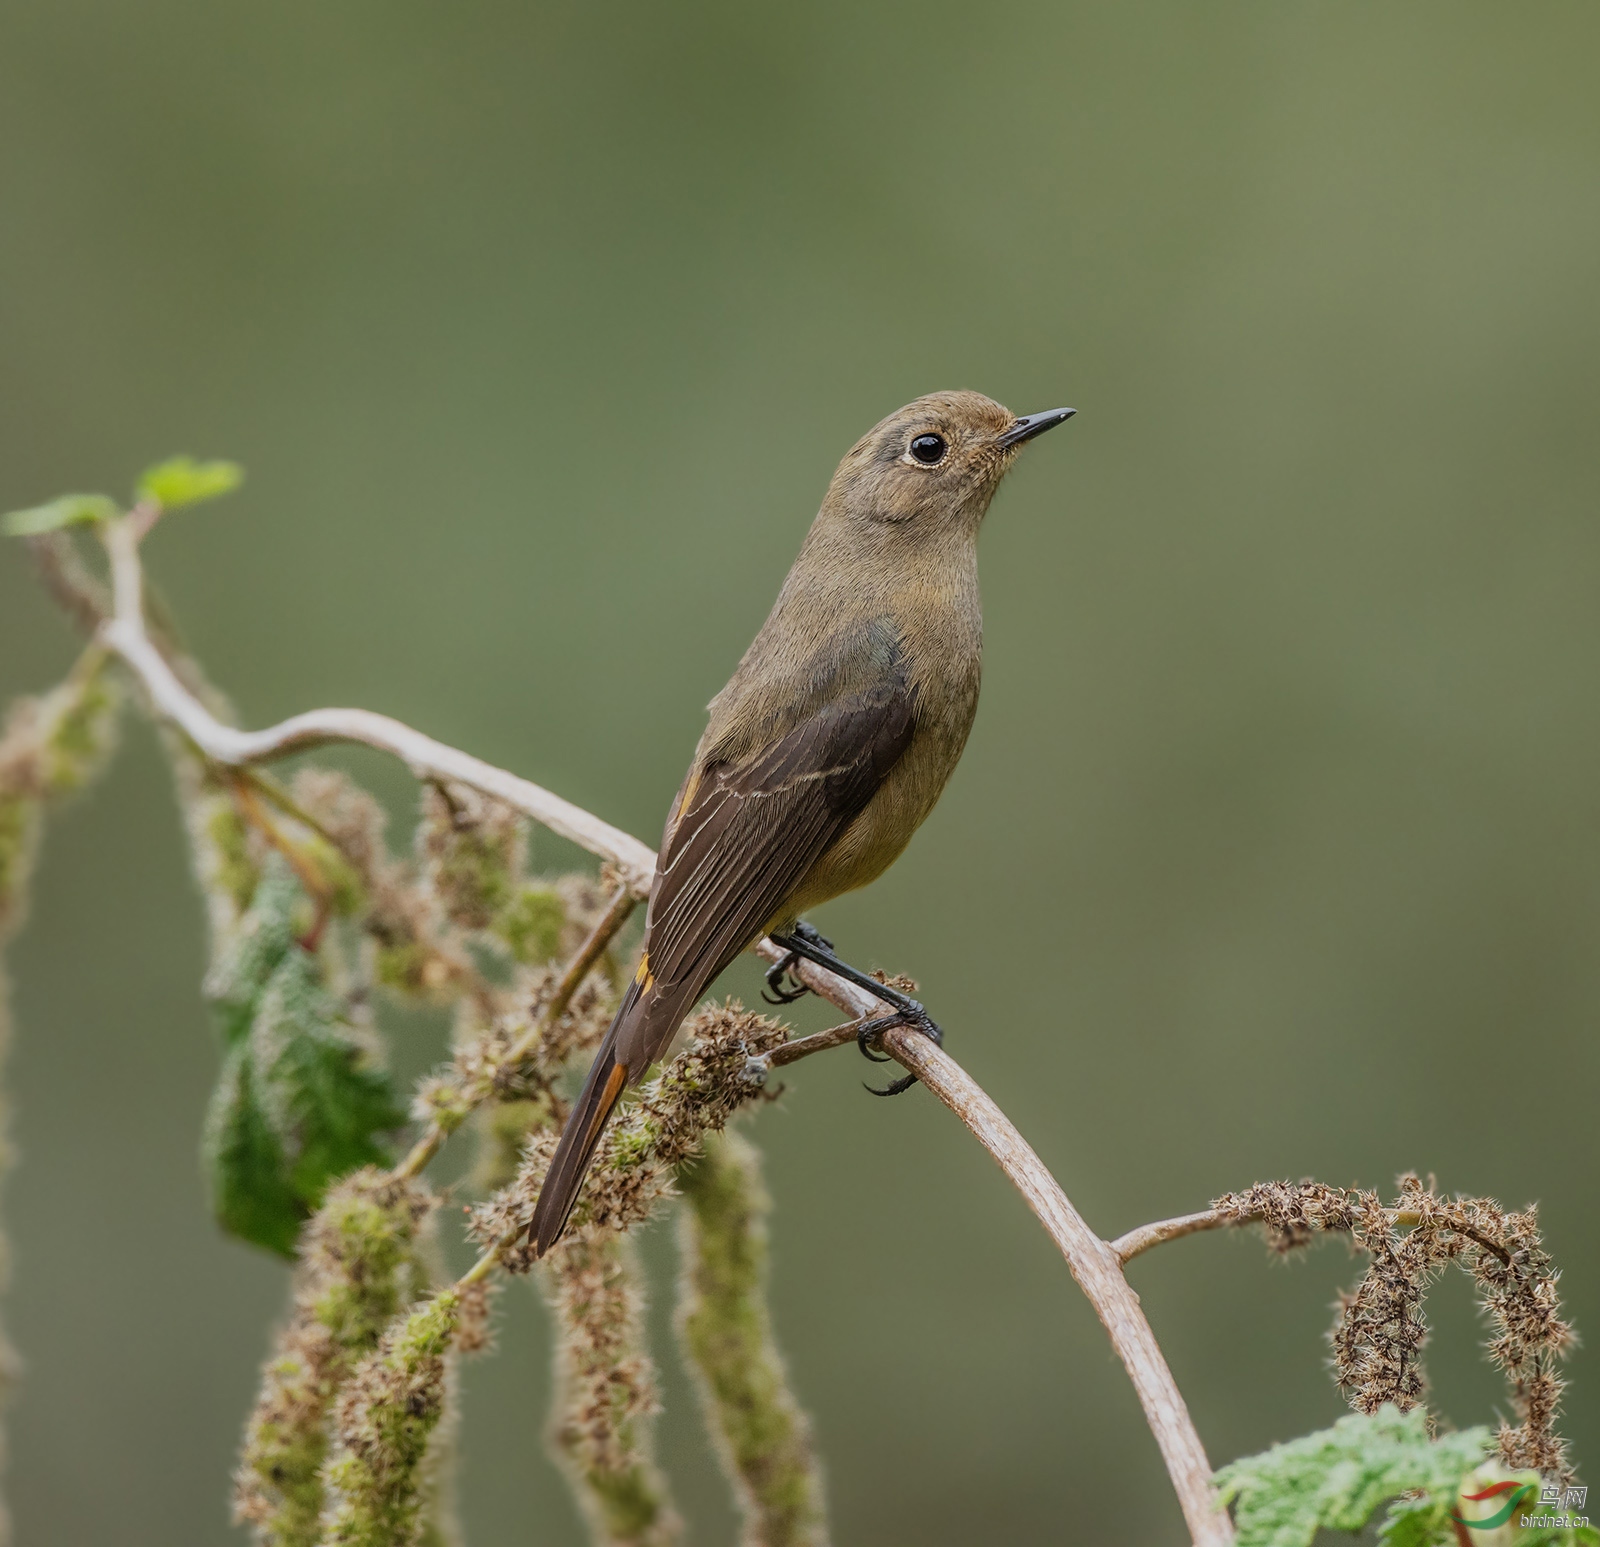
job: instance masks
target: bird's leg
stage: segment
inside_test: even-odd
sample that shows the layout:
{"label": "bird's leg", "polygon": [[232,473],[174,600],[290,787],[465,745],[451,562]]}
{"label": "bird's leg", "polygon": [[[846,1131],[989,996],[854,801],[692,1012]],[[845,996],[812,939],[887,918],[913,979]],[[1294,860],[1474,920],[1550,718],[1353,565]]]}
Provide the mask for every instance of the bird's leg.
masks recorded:
{"label": "bird's leg", "polygon": [[800,959],[797,953],[790,951],[768,968],[765,974],[766,989],[761,993],[764,1001],[773,1005],[783,1005],[792,1003],[805,995],[810,989],[798,980],[792,980],[794,986],[785,988],[782,981]]}
{"label": "bird's leg", "polygon": [[[790,986],[785,987],[783,981],[801,958],[799,951],[790,949],[782,959],[768,969],[765,975],[767,990],[763,992],[763,998],[770,1004],[779,1005],[793,1003],[811,990],[798,976],[790,976]],[[793,934],[831,953],[832,942],[823,937],[814,927],[802,920],[797,922]],[[779,943],[785,943],[782,937],[774,935],[773,939]]]}
{"label": "bird's leg", "polygon": [[[769,938],[787,951],[784,960],[767,975],[770,984],[774,972],[790,970],[796,958],[806,958],[894,1007],[891,1014],[864,1021],[857,1029],[857,1045],[864,1056],[875,1062],[889,1062],[887,1055],[873,1051],[883,1031],[902,1024],[925,1034],[938,1045],[942,1045],[943,1033],[919,1001],[844,962],[834,954],[831,944],[812,927],[801,922],[790,935],[774,933]],[[883,1096],[900,1094],[918,1081],[915,1075],[908,1075],[881,1089],[865,1086],[873,1094]]]}

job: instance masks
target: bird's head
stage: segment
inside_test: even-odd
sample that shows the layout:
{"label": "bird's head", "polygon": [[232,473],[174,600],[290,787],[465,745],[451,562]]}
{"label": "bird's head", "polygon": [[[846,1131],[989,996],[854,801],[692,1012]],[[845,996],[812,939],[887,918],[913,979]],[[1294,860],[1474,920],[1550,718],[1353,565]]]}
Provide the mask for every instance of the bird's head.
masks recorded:
{"label": "bird's head", "polygon": [[845,455],[831,483],[827,502],[840,516],[877,523],[977,526],[999,483],[1025,442],[1071,417],[1076,410],[1064,408],[1019,417],[992,399],[970,390],[925,395],[885,418]]}

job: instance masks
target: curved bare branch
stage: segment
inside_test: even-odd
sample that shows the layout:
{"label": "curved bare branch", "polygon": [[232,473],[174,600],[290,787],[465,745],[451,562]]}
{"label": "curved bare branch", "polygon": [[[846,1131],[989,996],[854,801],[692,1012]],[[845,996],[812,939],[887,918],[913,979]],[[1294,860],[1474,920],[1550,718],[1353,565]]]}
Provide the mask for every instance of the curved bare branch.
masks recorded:
{"label": "curved bare branch", "polygon": [[136,527],[126,520],[108,523],[104,536],[112,561],[114,612],[100,628],[100,639],[132,669],[148,693],[158,714],[180,728],[207,758],[229,767],[250,766],[313,747],[339,742],[363,744],[391,754],[403,761],[418,778],[452,780],[472,787],[533,818],[547,828],[616,865],[637,897],[647,895],[656,857],[645,844],[538,785],[438,741],[390,717],[362,709],[328,708],[306,711],[263,730],[243,731],[220,722],[186,689],[150,639],[143,623]]}

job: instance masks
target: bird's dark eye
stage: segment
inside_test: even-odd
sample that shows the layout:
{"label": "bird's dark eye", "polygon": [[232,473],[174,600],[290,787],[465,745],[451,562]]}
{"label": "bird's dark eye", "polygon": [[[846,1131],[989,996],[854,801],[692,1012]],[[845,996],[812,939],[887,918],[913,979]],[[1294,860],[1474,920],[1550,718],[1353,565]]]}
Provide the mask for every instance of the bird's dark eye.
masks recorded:
{"label": "bird's dark eye", "polygon": [[927,465],[937,464],[944,456],[947,449],[946,441],[937,434],[927,433],[913,438],[909,447],[911,455],[918,461]]}

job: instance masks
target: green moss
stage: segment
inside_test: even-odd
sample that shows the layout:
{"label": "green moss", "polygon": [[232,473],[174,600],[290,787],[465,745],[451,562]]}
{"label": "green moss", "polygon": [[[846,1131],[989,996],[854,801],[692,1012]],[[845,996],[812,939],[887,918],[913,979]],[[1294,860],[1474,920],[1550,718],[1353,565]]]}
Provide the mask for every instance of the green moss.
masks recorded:
{"label": "green moss", "polygon": [[326,1455],[326,1435],[321,1419],[327,1396],[326,1384],[303,1354],[294,1350],[272,1361],[263,1374],[275,1397],[271,1415],[260,1415],[248,1434],[241,1471],[255,1474],[247,1481],[241,1476],[241,1488],[263,1483],[271,1494],[271,1503],[253,1514],[257,1540],[269,1547],[314,1547],[319,1538],[323,1491],[319,1474]]}
{"label": "green moss", "polygon": [[656,1409],[654,1369],[645,1338],[642,1274],[630,1241],[614,1233],[594,1238],[580,1237],[568,1239],[549,1262],[543,1282],[556,1318],[556,1406],[551,1438],[596,1540],[612,1547],[671,1547],[682,1539],[682,1524],[651,1454],[651,1421]]}
{"label": "green moss", "polygon": [[495,918],[491,927],[505,943],[515,959],[529,966],[545,965],[559,957],[562,936],[567,920],[566,908],[560,896],[551,888],[528,885],[519,889]]}
{"label": "green moss", "polygon": [[634,1129],[615,1129],[611,1143],[610,1160],[613,1167],[620,1171],[635,1169],[656,1152],[656,1136],[652,1125],[645,1123]]}
{"label": "green moss", "polygon": [[596,1469],[585,1473],[585,1480],[603,1516],[609,1541],[631,1543],[645,1541],[660,1524],[663,1510],[659,1478],[653,1469],[640,1464],[617,1474]]}
{"label": "green moss", "polygon": [[66,682],[38,700],[21,700],[7,721],[5,742],[0,747],[0,898],[0,931],[8,931],[24,912],[25,888],[44,802],[78,790],[98,772],[113,741],[116,712],[122,702],[102,659],[85,670],[81,666]]}
{"label": "green moss", "polygon": [[385,1202],[345,1181],[331,1191],[318,1221],[340,1263],[340,1272],[329,1275],[321,1293],[313,1300],[313,1314],[343,1348],[365,1352],[375,1347],[383,1329],[402,1306],[402,1269],[409,1265],[413,1251],[414,1219],[405,1203]]}
{"label": "green moss", "polygon": [[409,1300],[420,1272],[415,1255],[416,1226],[423,1208],[418,1193],[368,1168],[337,1182],[304,1234],[295,1298],[295,1315],[264,1371],[262,1392],[246,1434],[236,1496],[240,1514],[255,1523],[259,1538],[275,1547],[310,1547],[319,1540],[324,1494],[321,1472],[328,1453],[328,1406],[356,1363],[378,1346],[383,1331]]}
{"label": "green moss", "polygon": [[480,834],[468,832],[459,836],[435,871],[435,883],[459,910],[475,917],[492,915],[509,901],[512,884],[504,853],[500,846]]}
{"label": "green moss", "polygon": [[426,1107],[427,1113],[445,1136],[454,1133],[474,1111],[473,1101],[461,1085],[448,1080],[441,1080],[427,1092]]}
{"label": "green moss", "polygon": [[679,1185],[688,1203],[683,1226],[684,1265],[679,1322],[680,1335],[697,1377],[708,1426],[745,1518],[745,1539],[777,1547],[811,1547],[827,1539],[821,1475],[812,1447],[808,1421],[790,1391],[773,1335],[765,1295],[767,1260],[765,1216],[770,1206],[763,1190],[755,1150],[734,1133],[708,1134],[702,1158],[679,1169]]}
{"label": "green moss", "polygon": [[412,1312],[355,1374],[341,1409],[340,1436],[343,1452],[327,1466],[323,1476],[338,1500],[322,1540],[340,1547],[406,1547],[417,1540],[422,1528],[422,1466],[430,1438],[444,1411],[445,1383],[444,1359],[459,1320],[460,1302],[457,1292],[448,1289]]}
{"label": "green moss", "polygon": [[409,1372],[421,1367],[423,1362],[441,1357],[449,1347],[459,1320],[460,1294],[453,1289],[442,1291],[409,1316],[394,1345],[390,1363]]}
{"label": "green moss", "polygon": [[422,823],[418,831],[418,847],[433,891],[447,917],[459,927],[468,931],[486,928],[511,900],[520,879],[527,821],[508,807],[462,786],[433,785],[424,792]]}

